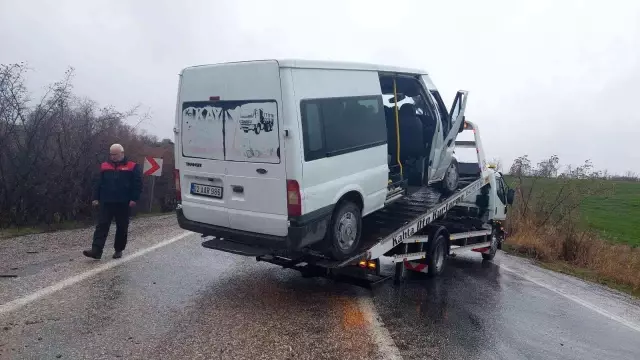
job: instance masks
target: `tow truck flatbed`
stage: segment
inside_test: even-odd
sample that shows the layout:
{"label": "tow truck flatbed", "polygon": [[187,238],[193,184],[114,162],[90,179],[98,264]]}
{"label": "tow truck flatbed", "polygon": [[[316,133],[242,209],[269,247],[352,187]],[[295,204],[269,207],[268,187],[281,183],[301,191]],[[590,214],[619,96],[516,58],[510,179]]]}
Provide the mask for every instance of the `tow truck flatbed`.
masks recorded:
{"label": "tow truck flatbed", "polygon": [[227,240],[214,239],[203,242],[204,247],[246,256],[258,257],[274,255],[283,258],[295,258],[327,268],[340,268],[351,264],[356,261],[374,259],[387,253],[395,247],[444,215],[464,199],[477,192],[481,187],[485,185],[488,179],[481,178],[463,185],[458,190],[446,198],[436,188],[424,186],[414,193],[388,205],[382,210],[363,218],[363,232],[361,236],[361,245],[353,256],[345,260],[335,260],[329,259],[319,252],[308,250],[304,253],[294,254],[283,251],[246,245]]}
{"label": "tow truck flatbed", "polygon": [[[263,248],[236,243],[231,239],[215,239],[202,242],[204,247],[242,255],[255,257],[257,261],[261,261],[300,271],[306,277],[318,276],[369,287],[392,277],[398,280],[404,277],[405,270],[428,273],[431,277],[441,273],[445,257],[472,250],[481,253],[484,259],[492,259],[506,235],[500,222],[506,218],[506,205],[512,203],[514,194],[502,180],[502,175],[489,167],[486,163],[477,127],[473,123],[465,122],[465,129],[473,131],[475,141],[456,141],[457,146],[475,148],[477,155],[477,163],[459,163],[463,170],[459,177],[458,190],[446,197],[435,186],[424,186],[387,204],[381,209],[363,218],[360,245],[354,255],[345,260],[334,260],[315,250],[307,249],[303,252],[291,253],[284,249]],[[380,259],[387,256],[395,266],[395,274],[391,276],[381,276]],[[501,206],[505,211],[497,213]]]}
{"label": "tow truck flatbed", "polygon": [[363,218],[363,230],[360,250],[356,254],[348,259],[340,261],[325,259],[318,260],[315,264],[329,268],[339,268],[360,260],[370,260],[382,256],[427,226],[443,216],[452,208],[464,199],[475,193],[488,182],[488,179],[480,178],[461,188],[450,196],[446,197],[432,187],[424,187],[416,192],[389,205],[382,210],[367,217]]}

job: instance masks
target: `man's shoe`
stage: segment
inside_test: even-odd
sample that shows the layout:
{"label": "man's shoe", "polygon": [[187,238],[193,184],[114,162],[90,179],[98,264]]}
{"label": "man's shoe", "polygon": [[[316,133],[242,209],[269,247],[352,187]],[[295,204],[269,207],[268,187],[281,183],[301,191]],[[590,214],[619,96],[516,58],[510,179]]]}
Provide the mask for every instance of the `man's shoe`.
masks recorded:
{"label": "man's shoe", "polygon": [[122,256],[122,251],[117,251],[113,254],[113,258],[116,259],[121,258]]}
{"label": "man's shoe", "polygon": [[97,252],[95,249],[90,249],[92,250],[85,250],[83,251],[83,255],[87,257],[99,260],[100,259],[102,254]]}

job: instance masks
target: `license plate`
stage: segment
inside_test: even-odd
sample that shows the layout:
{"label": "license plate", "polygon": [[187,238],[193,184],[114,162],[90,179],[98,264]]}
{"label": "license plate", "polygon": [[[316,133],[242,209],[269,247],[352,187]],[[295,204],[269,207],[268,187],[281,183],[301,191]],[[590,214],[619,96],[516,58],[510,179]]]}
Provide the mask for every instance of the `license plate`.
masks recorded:
{"label": "license plate", "polygon": [[218,198],[222,198],[222,187],[191,183],[191,194],[211,197]]}

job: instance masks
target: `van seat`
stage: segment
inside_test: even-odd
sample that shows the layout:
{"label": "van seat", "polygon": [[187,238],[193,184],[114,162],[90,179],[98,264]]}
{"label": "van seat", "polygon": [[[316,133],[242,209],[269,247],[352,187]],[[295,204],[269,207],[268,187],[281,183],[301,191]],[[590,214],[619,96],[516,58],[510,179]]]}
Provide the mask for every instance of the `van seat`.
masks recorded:
{"label": "van seat", "polygon": [[405,103],[399,110],[399,122],[400,130],[401,148],[400,155],[402,160],[413,158],[419,158],[425,155],[424,131],[422,123],[416,114],[415,106],[413,104]]}

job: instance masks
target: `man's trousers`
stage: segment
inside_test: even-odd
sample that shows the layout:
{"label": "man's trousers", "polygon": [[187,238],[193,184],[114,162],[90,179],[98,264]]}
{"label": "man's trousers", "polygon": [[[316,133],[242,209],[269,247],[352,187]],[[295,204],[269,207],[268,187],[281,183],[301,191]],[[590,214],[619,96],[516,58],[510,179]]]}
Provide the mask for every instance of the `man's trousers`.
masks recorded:
{"label": "man's trousers", "polygon": [[115,217],[116,229],[114,247],[115,251],[123,251],[125,248],[127,243],[130,208],[128,203],[100,203],[98,220],[94,234],[92,247],[101,254],[102,254],[112,221]]}

